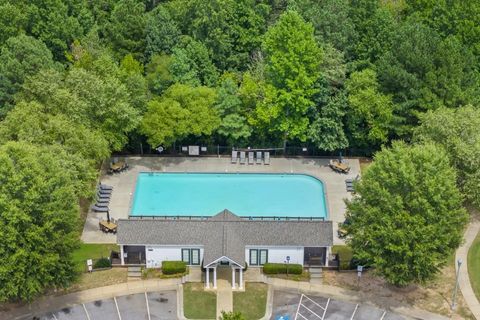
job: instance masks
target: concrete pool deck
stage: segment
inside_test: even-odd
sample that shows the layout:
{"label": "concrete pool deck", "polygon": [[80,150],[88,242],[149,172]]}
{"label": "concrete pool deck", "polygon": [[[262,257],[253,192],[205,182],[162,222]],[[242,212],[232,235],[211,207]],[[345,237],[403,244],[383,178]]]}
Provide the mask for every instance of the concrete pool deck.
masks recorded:
{"label": "concrete pool deck", "polygon": [[[344,222],[345,206],[344,199],[351,199],[351,194],[346,191],[345,179],[354,177],[360,173],[360,165],[358,159],[348,159],[351,167],[350,173],[346,175],[337,173],[331,170],[328,165],[329,159],[305,158],[271,158],[270,165],[231,164],[230,157],[144,157],[125,157],[130,167],[127,171],[117,174],[103,176],[101,182],[115,187],[112,193],[109,209],[111,217],[116,219],[128,217],[132,203],[138,172],[179,172],[248,173],[286,173],[309,174],[323,181],[325,190],[328,213],[328,220],[333,221],[334,235],[334,244],[343,244],[342,240],[337,237],[338,222]],[[86,220],[81,239],[86,243],[116,243],[116,235],[102,233],[98,226],[99,220],[106,220],[106,213],[89,212]]]}

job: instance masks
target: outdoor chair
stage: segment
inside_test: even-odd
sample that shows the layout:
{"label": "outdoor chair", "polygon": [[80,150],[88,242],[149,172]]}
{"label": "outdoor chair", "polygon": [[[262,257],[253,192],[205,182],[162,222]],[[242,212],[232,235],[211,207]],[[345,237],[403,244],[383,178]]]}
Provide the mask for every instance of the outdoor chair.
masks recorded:
{"label": "outdoor chair", "polygon": [[109,211],[108,207],[100,207],[93,205],[92,204],[91,208],[93,211],[98,212],[107,212]]}
{"label": "outdoor chair", "polygon": [[104,203],[106,202],[99,202],[97,201],[95,205],[97,207],[108,207],[109,205],[109,203],[108,202]]}
{"label": "outdoor chair", "polygon": [[270,154],[267,150],[265,153],[264,151],[264,163],[265,165],[269,165],[270,163]]}
{"label": "outdoor chair", "polygon": [[103,189],[99,187],[98,189],[97,187],[98,192],[102,193],[103,194],[110,194],[114,191],[110,189]]}
{"label": "outdoor chair", "polygon": [[113,187],[111,186],[99,183],[99,189],[104,190],[113,190]]}
{"label": "outdoor chair", "polygon": [[103,194],[99,192],[97,192],[97,198],[104,199],[110,199],[111,195],[112,194]]}
{"label": "outdoor chair", "polygon": [[256,163],[258,164],[262,164],[262,152],[256,152]]}
{"label": "outdoor chair", "polygon": [[244,151],[240,151],[240,164],[245,164],[246,162],[246,153]]}
{"label": "outdoor chair", "polygon": [[345,180],[346,183],[354,183],[352,182],[356,181],[360,179],[360,176],[357,174],[354,178],[350,178]]}
{"label": "outdoor chair", "polygon": [[97,198],[96,201],[98,203],[109,203],[110,199],[108,198]]}
{"label": "outdoor chair", "polygon": [[238,152],[236,151],[232,151],[232,155],[231,162],[232,164],[236,164],[238,159],[237,156],[238,156]]}
{"label": "outdoor chair", "polygon": [[249,152],[248,155],[248,163],[249,165],[253,165],[254,163],[254,154],[253,152]]}

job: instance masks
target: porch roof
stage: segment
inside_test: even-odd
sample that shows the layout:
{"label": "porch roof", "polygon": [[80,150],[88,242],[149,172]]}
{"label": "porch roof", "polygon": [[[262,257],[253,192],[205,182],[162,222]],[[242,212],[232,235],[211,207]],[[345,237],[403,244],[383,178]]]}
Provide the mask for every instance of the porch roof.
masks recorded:
{"label": "porch roof", "polygon": [[174,220],[152,219],[122,219],[118,221],[117,236],[117,243],[125,245],[204,245],[204,266],[208,265],[225,256],[241,265],[245,263],[245,246],[291,246],[316,247],[331,246],[333,242],[332,221],[261,221],[245,220],[240,218],[227,210],[205,220]]}

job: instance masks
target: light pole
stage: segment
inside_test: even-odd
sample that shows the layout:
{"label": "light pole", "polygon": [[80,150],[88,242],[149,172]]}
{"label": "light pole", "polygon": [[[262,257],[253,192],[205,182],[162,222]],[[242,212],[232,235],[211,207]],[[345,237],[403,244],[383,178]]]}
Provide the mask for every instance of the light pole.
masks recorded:
{"label": "light pole", "polygon": [[454,310],[455,310],[456,306],[457,290],[458,290],[459,278],[460,267],[461,267],[463,261],[460,259],[458,259],[457,262],[458,268],[457,266],[456,278],[455,287],[453,292],[452,299],[451,309]]}

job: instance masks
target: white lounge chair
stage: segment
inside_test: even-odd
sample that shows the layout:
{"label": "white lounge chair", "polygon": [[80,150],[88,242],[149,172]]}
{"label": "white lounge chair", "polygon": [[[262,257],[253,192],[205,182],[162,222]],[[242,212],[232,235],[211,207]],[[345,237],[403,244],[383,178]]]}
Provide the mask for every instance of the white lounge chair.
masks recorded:
{"label": "white lounge chair", "polygon": [[270,154],[267,150],[267,152],[264,152],[264,163],[265,165],[269,165],[270,163]]}
{"label": "white lounge chair", "polygon": [[245,151],[240,151],[240,164],[245,164],[246,162],[246,155]]}
{"label": "white lounge chair", "polygon": [[262,164],[262,152],[258,151],[256,153],[256,164]]}
{"label": "white lounge chair", "polygon": [[249,165],[253,165],[254,163],[254,154],[253,152],[249,152],[248,155],[248,163]]}
{"label": "white lounge chair", "polygon": [[238,159],[237,157],[238,155],[238,151],[232,151],[232,155],[231,162],[232,164],[236,164]]}

